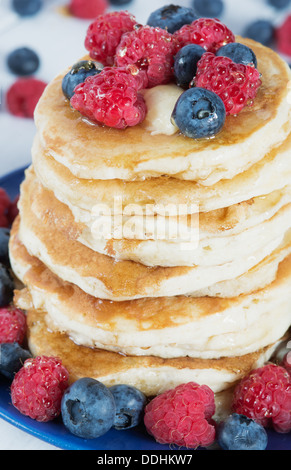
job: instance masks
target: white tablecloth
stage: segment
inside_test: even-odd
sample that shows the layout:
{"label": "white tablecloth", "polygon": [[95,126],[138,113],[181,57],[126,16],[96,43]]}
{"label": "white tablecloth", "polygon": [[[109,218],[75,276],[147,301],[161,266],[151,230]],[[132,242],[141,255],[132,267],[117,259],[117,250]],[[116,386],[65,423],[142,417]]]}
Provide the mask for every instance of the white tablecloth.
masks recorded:
{"label": "white tablecloth", "polygon": [[[90,21],[73,18],[60,13],[60,7],[66,4],[66,0],[44,0],[45,6],[39,14],[30,18],[22,19],[12,12],[9,0],[0,0],[0,85],[1,89],[0,128],[1,147],[0,158],[0,176],[25,165],[30,163],[30,149],[35,130],[33,120],[12,117],[5,109],[5,92],[16,78],[7,70],[6,60],[8,53],[18,47],[27,46],[35,50],[41,58],[41,65],[36,75],[41,80],[48,82],[61,71],[84,55],[85,51],[84,42],[86,31]],[[226,8],[222,20],[237,34],[241,34],[247,24],[258,18],[265,18],[280,23],[283,16],[267,5],[265,0],[224,0]],[[0,419],[0,450],[44,450],[56,448],[24,432]],[[145,23],[152,11],[168,3],[190,6],[191,0],[174,1],[160,0],[134,0],[125,7],[135,15],[140,23]]]}

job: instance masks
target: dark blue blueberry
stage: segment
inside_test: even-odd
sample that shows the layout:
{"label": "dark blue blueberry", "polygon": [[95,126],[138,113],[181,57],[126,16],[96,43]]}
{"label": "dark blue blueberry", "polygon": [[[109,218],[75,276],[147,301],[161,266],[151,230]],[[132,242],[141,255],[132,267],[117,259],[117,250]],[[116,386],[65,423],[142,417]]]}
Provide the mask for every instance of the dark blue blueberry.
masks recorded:
{"label": "dark blue blueberry", "polygon": [[272,44],[274,37],[275,30],[274,26],[270,21],[266,20],[258,20],[248,25],[243,34],[246,37],[254,40],[264,45],[268,46]]}
{"label": "dark blue blueberry", "polygon": [[41,9],[43,4],[43,0],[13,0],[12,2],[12,6],[16,13],[17,13],[21,16],[31,16],[37,14]]}
{"label": "dark blue blueberry", "polygon": [[8,248],[10,236],[10,230],[7,228],[0,228],[0,263],[5,265],[6,266],[10,265],[9,260],[9,250]]}
{"label": "dark blue blueberry", "polygon": [[102,436],[111,429],[114,423],[116,409],[113,395],[105,385],[98,381],[90,378],[82,378],[73,383],[65,392],[62,399],[61,408],[61,412],[64,425],[71,433],[79,437],[87,439],[93,439]]}
{"label": "dark blue blueberry", "polygon": [[268,438],[264,427],[252,420],[242,415],[234,414],[228,417],[225,421],[218,426],[217,435],[217,440],[220,447],[224,450],[265,450],[268,443]]}
{"label": "dark blue blueberry", "polygon": [[221,56],[230,58],[234,62],[239,64],[250,65],[254,65],[255,69],[257,66],[257,59],[255,54],[251,49],[244,45],[240,43],[231,43],[221,47],[216,53],[217,56]]}
{"label": "dark blue blueberry", "polygon": [[268,0],[268,2],[269,4],[277,9],[282,9],[287,8],[290,4],[291,0]]}
{"label": "dark blue blueberry", "polygon": [[0,344],[0,373],[10,380],[12,381],[16,372],[18,372],[22,367],[25,360],[33,356],[31,354],[28,350],[22,348],[19,344],[15,342],[16,343],[4,343]]}
{"label": "dark blue blueberry", "polygon": [[8,268],[3,265],[0,265],[0,308],[4,307],[9,305],[13,299],[14,287],[13,279],[12,278],[8,269]]}
{"label": "dark blue blueberry", "polygon": [[160,8],[151,13],[148,19],[147,24],[153,27],[159,27],[163,29],[166,29],[169,33],[173,33],[181,28],[183,25],[192,23],[197,17],[193,9],[184,7],[177,5],[170,4]]}
{"label": "dark blue blueberry", "polygon": [[116,414],[114,424],[114,428],[118,430],[123,430],[132,428],[136,426],[140,423],[143,416],[143,411],[147,400],[144,394],[140,391],[134,387],[126,385],[116,385],[109,388],[115,400],[116,408]]}
{"label": "dark blue blueberry", "polygon": [[189,88],[189,84],[193,79],[196,74],[197,68],[197,64],[200,59],[205,52],[205,49],[198,45],[190,44],[183,47],[177,54],[175,58],[174,67],[174,72],[177,84],[182,87]]}
{"label": "dark blue blueberry", "polygon": [[130,3],[132,3],[133,0],[110,0],[110,4],[114,5],[115,6],[122,6],[126,5]]}
{"label": "dark blue blueberry", "polygon": [[85,81],[87,77],[100,73],[103,67],[102,65],[91,60],[84,60],[74,64],[70,71],[65,75],[62,81],[62,91],[66,98],[70,100],[74,93],[74,90],[76,86]]}
{"label": "dark blue blueberry", "polygon": [[224,10],[224,2],[221,0],[194,0],[193,2],[193,6],[195,11],[199,17],[218,18],[221,16]]}
{"label": "dark blue blueberry", "polygon": [[8,55],[7,62],[9,68],[11,72],[17,75],[23,76],[32,75],[38,70],[40,63],[39,58],[35,51],[31,49],[26,47],[22,47],[15,50]]}
{"label": "dark blue blueberry", "polygon": [[198,87],[196,88],[191,88],[184,92],[179,98],[172,114],[172,120],[184,135],[188,137],[197,139],[211,137],[217,134],[223,128],[226,117],[226,113],[224,104],[220,97],[211,91]]}

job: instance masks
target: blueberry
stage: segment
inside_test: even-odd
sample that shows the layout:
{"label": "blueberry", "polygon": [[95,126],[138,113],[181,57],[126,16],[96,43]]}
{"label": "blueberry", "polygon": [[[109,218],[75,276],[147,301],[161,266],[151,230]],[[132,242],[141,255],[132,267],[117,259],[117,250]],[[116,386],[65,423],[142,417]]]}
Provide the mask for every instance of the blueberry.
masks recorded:
{"label": "blueberry", "polygon": [[190,44],[185,46],[179,51],[175,57],[174,68],[174,72],[176,79],[177,84],[182,87],[188,88],[190,83],[193,79],[196,74],[197,68],[197,64],[200,59],[205,52],[205,49],[198,45]]}
{"label": "blueberry", "polygon": [[110,4],[114,5],[115,6],[122,6],[127,4],[132,3],[132,0],[110,0]]}
{"label": "blueberry", "polygon": [[14,285],[13,280],[9,272],[8,268],[3,265],[0,265],[0,308],[4,307],[9,305],[13,299],[14,289]]}
{"label": "blueberry", "polygon": [[68,100],[73,96],[75,87],[86,80],[87,77],[100,73],[103,67],[102,65],[91,60],[84,60],[74,64],[70,71],[65,75],[62,81],[62,89],[63,93]]}
{"label": "blueberry", "polygon": [[123,430],[132,428],[138,425],[142,419],[143,413],[144,408],[147,400],[144,394],[140,391],[134,387],[126,385],[116,385],[109,388],[115,400],[116,408],[116,414],[114,424],[114,428],[118,430]]}
{"label": "blueberry", "polygon": [[268,2],[271,6],[276,8],[277,9],[283,9],[288,7],[291,1],[291,0],[268,0]]}
{"label": "blueberry", "polygon": [[26,47],[22,47],[15,50],[8,55],[7,62],[9,68],[12,73],[22,76],[33,75],[37,70],[39,68],[40,62],[38,55],[31,49]]}
{"label": "blueberry", "polygon": [[9,257],[9,247],[8,249],[9,244],[10,234],[10,230],[7,228],[0,228],[0,263],[6,266],[10,266]]}
{"label": "blueberry", "polygon": [[22,348],[17,342],[12,343],[4,343],[0,344],[0,373],[7,378],[12,381],[16,372],[18,372],[22,367],[25,360],[33,356],[31,354],[28,350]]}
{"label": "blueberry", "polygon": [[173,33],[181,28],[183,25],[192,23],[197,17],[193,9],[184,7],[177,5],[170,4],[160,8],[151,13],[148,19],[147,24],[153,27],[159,27],[163,29],[166,29],[169,33]]}
{"label": "blueberry", "polygon": [[242,415],[234,413],[227,418],[225,422],[223,422],[218,426],[217,435],[217,439],[218,443],[223,450],[265,450],[268,443],[268,438],[264,427],[257,423],[253,420]]}
{"label": "blueberry", "polygon": [[222,15],[224,8],[224,2],[221,0],[194,0],[193,2],[193,6],[195,11],[199,17],[218,18]]}
{"label": "blueberry", "polygon": [[64,425],[71,433],[79,437],[87,439],[94,439],[104,434],[111,429],[114,423],[116,407],[114,399],[112,394],[106,386],[100,382],[91,378],[81,378],[72,384],[65,392],[62,399],[61,408],[61,412]]}
{"label": "blueberry", "polygon": [[213,136],[221,130],[224,124],[226,117],[226,113],[224,104],[220,97],[214,93],[208,90],[197,87],[195,88],[191,88],[184,92],[179,98],[175,106],[172,116],[173,121],[184,135],[191,138],[204,138]]}
{"label": "blueberry", "polygon": [[273,25],[270,21],[266,20],[258,20],[248,25],[243,34],[246,37],[254,40],[261,43],[262,44],[268,46],[272,43],[273,39],[274,39],[275,29]]}
{"label": "blueberry", "polygon": [[250,65],[254,65],[255,69],[257,66],[257,59],[255,53],[248,47],[242,44],[238,43],[231,43],[221,47],[216,53],[217,56],[221,56],[230,58],[234,62],[239,64]]}
{"label": "blueberry", "polygon": [[37,14],[41,9],[43,4],[43,0],[12,0],[12,6],[16,13],[17,13],[21,16],[31,16]]}

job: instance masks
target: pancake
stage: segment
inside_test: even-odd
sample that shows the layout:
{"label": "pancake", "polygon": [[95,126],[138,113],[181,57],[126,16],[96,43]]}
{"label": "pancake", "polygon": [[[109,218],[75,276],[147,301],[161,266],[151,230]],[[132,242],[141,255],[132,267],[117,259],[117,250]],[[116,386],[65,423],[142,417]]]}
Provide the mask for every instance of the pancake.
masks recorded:
{"label": "pancake", "polygon": [[[291,150],[291,133],[286,140],[279,146],[272,150],[260,161],[230,180],[222,180],[215,185],[206,187],[194,181],[186,181],[168,177],[148,178],[143,181],[125,181],[114,179],[109,181],[100,179],[87,179],[75,177],[65,166],[58,163],[46,152],[40,147],[38,137],[36,137],[32,151],[33,164],[38,178],[45,187],[53,191],[58,199],[68,205],[78,221],[86,221],[91,214],[95,204],[105,204],[109,210],[119,214],[132,204],[137,205],[145,214],[148,207],[153,214],[163,214],[165,206],[182,204],[186,206],[187,213],[192,214],[198,209],[200,213],[208,212],[242,203],[257,197],[269,195],[274,191],[283,190],[287,187],[290,193],[291,170],[289,158]],[[116,197],[120,204],[116,207]],[[120,205],[122,210],[118,211]]]}
{"label": "pancake", "polygon": [[69,339],[67,335],[56,332],[52,332],[47,328],[44,318],[46,313],[30,309],[27,313],[29,347],[33,355],[58,356],[68,370],[71,383],[83,377],[89,377],[99,380],[107,386],[123,383],[136,387],[149,397],[154,396],[180,384],[192,381],[207,385],[216,393],[221,392],[228,389],[254,368],[262,366],[272,355],[277,345],[272,345],[257,352],[249,355],[232,358],[225,358],[209,360],[204,360],[188,358],[165,359],[149,356],[143,357],[127,356],[111,352],[88,348],[77,345]]}
{"label": "pancake", "polygon": [[[77,223],[69,208],[57,200],[52,192],[45,190],[37,180],[32,167],[26,173],[26,180],[23,185],[22,191],[33,194],[32,208],[35,214],[41,219],[45,207],[49,208],[46,213],[58,219],[58,229],[65,234],[74,233],[73,238],[92,250],[112,257],[116,260],[130,260],[149,266],[205,266],[220,265],[233,262],[239,257],[247,257],[269,244],[274,240],[281,240],[284,233],[291,228],[291,203],[282,206],[272,217],[276,204],[272,204],[268,211],[267,202],[254,204],[248,203],[253,208],[249,210],[250,218],[252,213],[254,219],[258,219],[259,223],[245,230],[246,221],[242,215],[242,231],[239,233],[239,222],[234,229],[227,229],[220,219],[220,214],[205,214],[201,216],[191,217],[191,224],[182,226],[181,217],[157,218],[158,222],[153,222],[153,240],[112,239],[109,232],[109,239],[105,238],[102,232],[104,228],[103,216],[97,225],[98,218],[92,215],[91,221],[86,224]],[[138,221],[135,216],[135,223],[130,234],[149,227],[151,221],[147,217]],[[124,237],[129,231],[128,221],[124,217],[120,235]],[[212,220],[212,227],[208,227],[207,220]],[[265,210],[261,213],[256,213],[260,207]],[[217,230],[213,231],[217,220]],[[240,211],[233,208],[234,214]],[[177,236],[177,239],[169,237],[172,235]],[[282,205],[282,199],[276,206]],[[114,219],[110,225],[113,229]],[[181,239],[184,232],[185,240]],[[172,219],[172,225],[168,221]],[[247,218],[248,224],[252,224]],[[282,196],[283,201],[287,199]]]}
{"label": "pancake", "polygon": [[50,330],[65,333],[78,344],[89,347],[103,349],[128,355],[143,356],[154,356],[166,358],[189,357],[206,359],[224,357],[232,357],[252,353],[278,341],[289,328],[291,321],[291,294],[290,290],[291,270],[291,256],[287,257],[279,266],[276,280],[265,288],[248,295],[225,299],[212,298],[174,297],[115,302],[98,299],[90,296],[74,285],[62,281],[49,270],[36,258],[30,256],[25,248],[19,241],[17,234],[17,227],[14,226],[10,243],[10,257],[14,272],[27,288],[15,293],[15,302],[18,307],[27,310],[33,309],[46,311],[46,321]]}
{"label": "pancake", "polygon": [[255,163],[263,159],[270,150],[284,141],[291,129],[290,111],[291,105],[287,97],[289,91],[287,87],[291,77],[291,73],[287,64],[274,51],[248,39],[236,38],[253,49],[258,59],[258,68],[262,76],[262,84],[253,105],[245,108],[238,116],[228,116],[223,130],[215,138],[194,140],[179,134],[171,135],[153,135],[140,125],[124,130],[120,130],[91,124],[76,111],[72,110],[62,93],[61,85],[63,77],[67,70],[54,79],[47,87],[35,110],[35,121],[43,148],[55,159],[64,165],[76,176],[81,178],[105,180],[112,179],[132,180],[169,175],[179,179],[200,181],[202,185],[212,185],[223,179],[229,179],[246,170]]}
{"label": "pancake", "polygon": [[[59,229],[59,221],[65,216],[63,207],[60,203],[52,209],[51,203],[36,211],[34,194],[29,185],[23,183],[19,202],[20,218],[19,238],[31,255],[37,257],[59,277],[64,280],[77,285],[87,293],[98,298],[120,301],[146,297],[159,297],[181,295],[199,295],[199,291],[219,283],[240,277],[256,266],[274,252],[274,257],[281,256],[281,250],[288,250],[290,246],[290,230],[248,257],[240,257],[232,262],[221,265],[189,267],[185,266],[165,267],[158,266],[150,267],[131,261],[117,261],[112,257],[98,253],[79,243],[74,237],[74,230],[71,226],[66,234]],[[262,285],[259,276],[256,282]]]}

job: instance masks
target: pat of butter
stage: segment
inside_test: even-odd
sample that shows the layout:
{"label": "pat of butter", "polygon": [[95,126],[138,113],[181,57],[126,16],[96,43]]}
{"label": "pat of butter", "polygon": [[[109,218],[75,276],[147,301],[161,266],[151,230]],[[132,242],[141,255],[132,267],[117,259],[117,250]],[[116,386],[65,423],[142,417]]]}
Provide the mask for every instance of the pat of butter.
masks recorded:
{"label": "pat of butter", "polygon": [[142,124],[143,127],[154,135],[161,134],[172,135],[179,131],[178,127],[171,122],[171,116],[178,99],[184,90],[181,88],[173,84],[169,84],[165,85],[161,85],[148,89],[146,89],[141,92],[145,100],[147,107],[147,114],[145,119]]}

